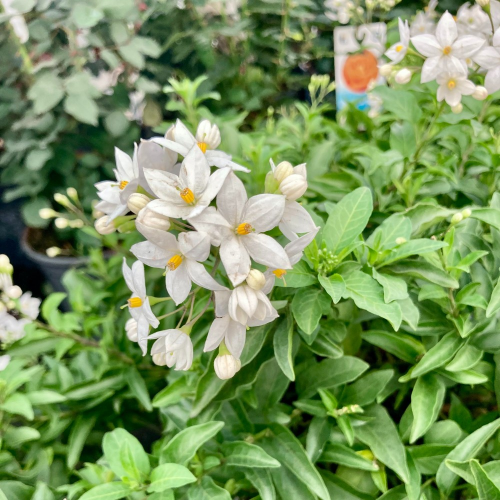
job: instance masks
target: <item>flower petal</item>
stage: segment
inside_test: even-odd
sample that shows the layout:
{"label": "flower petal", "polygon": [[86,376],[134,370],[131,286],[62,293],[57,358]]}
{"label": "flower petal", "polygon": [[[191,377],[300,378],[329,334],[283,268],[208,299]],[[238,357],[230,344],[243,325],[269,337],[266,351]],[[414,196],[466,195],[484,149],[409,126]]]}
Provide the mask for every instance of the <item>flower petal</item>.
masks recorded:
{"label": "flower petal", "polygon": [[257,233],[268,231],[278,225],[283,215],[285,204],[285,200],[284,196],[271,194],[262,194],[250,198],[245,206],[240,222],[245,223],[250,223]]}
{"label": "flower petal", "polygon": [[411,38],[411,40],[418,52],[427,57],[433,57],[442,55],[442,47],[435,36],[427,34],[422,35],[418,35]]}
{"label": "flower petal", "polygon": [[213,199],[217,196],[225,182],[226,179],[231,172],[231,169],[222,169],[214,172],[209,178],[208,183],[203,193],[199,199],[197,204],[208,206]]}
{"label": "flower petal", "polygon": [[138,344],[142,351],[144,357],[147,353],[147,344],[149,329],[149,323],[145,315],[141,315],[137,324],[137,333],[138,337],[137,340]]}
{"label": "flower petal", "polygon": [[229,278],[234,286],[236,286],[245,280],[250,270],[251,263],[249,255],[243,243],[243,239],[252,235],[247,235],[244,237],[238,237],[234,235],[231,235],[222,240],[220,247],[220,256],[225,269]]}
{"label": "flower petal", "polygon": [[136,176],[134,170],[133,162],[131,157],[121,150],[115,146],[115,159],[119,177],[120,178],[116,180],[125,180],[129,181],[134,179]]}
{"label": "flower petal", "polygon": [[[475,54],[473,58],[475,62],[485,69],[493,69],[498,66],[500,66],[500,52],[496,49],[492,47],[486,47],[476,54]],[[500,33],[500,30],[497,32]]]}
{"label": "flower petal", "polygon": [[284,249],[288,256],[291,264],[294,265],[301,260],[303,253],[304,249],[313,241],[320,228],[316,227],[314,230],[292,241],[286,245]]}
{"label": "flower petal", "polygon": [[187,187],[192,191],[195,196],[196,200],[202,195],[207,186],[210,175],[210,168],[204,154],[196,144],[187,154],[182,163],[179,177],[183,187]]}
{"label": "flower petal", "polygon": [[181,185],[179,177],[172,173],[156,169],[144,169],[144,175],[146,180],[153,193],[161,199],[173,202],[178,202],[182,201],[179,194],[179,190],[181,189]]}
{"label": "flower petal", "polygon": [[246,336],[246,326],[234,321],[230,319],[227,332],[225,335],[225,344],[229,351],[234,357],[239,359],[243,350],[245,344]]}
{"label": "flower petal", "polygon": [[485,86],[490,94],[500,90],[500,65],[498,67],[492,70],[488,71],[485,80]]}
{"label": "flower petal", "polygon": [[228,290],[223,291],[214,291],[215,299],[215,312],[217,317],[221,317],[228,314],[228,303],[232,292]]}
{"label": "flower petal", "polygon": [[185,263],[188,274],[191,280],[197,285],[209,290],[226,290],[226,287],[221,285],[210,275],[202,264],[193,260],[186,259]]}
{"label": "flower petal", "polygon": [[232,172],[225,180],[225,181],[217,196],[217,206],[219,211],[232,227],[236,227],[241,220],[244,208],[248,198],[247,195],[246,190],[241,180]]}
{"label": "flower petal", "polygon": [[198,143],[193,135],[181,121],[177,119],[173,132],[174,138],[176,143],[178,143],[182,145],[189,150]]}
{"label": "flower petal", "polygon": [[164,249],[148,241],[144,241],[133,245],[130,250],[134,256],[142,262],[151,267],[160,268],[165,268],[168,260],[173,254],[172,252],[168,252]]}
{"label": "flower petal", "polygon": [[127,286],[131,292],[135,292],[135,289],[133,280],[132,271],[127,264],[126,261],[125,256],[123,259],[122,266],[122,270],[123,276],[127,285]]}
{"label": "flower petal", "polygon": [[145,274],[143,262],[137,261],[132,265],[131,272],[132,270],[132,275],[134,286],[135,291],[140,298],[144,299],[146,297]]}
{"label": "flower petal", "polygon": [[208,207],[198,216],[188,219],[188,222],[199,231],[207,233],[210,236],[212,245],[219,246],[223,238],[233,234],[231,226],[225,218],[213,207]]}
{"label": "flower petal", "polygon": [[148,209],[152,210],[158,213],[167,217],[178,218],[186,218],[190,215],[193,210],[193,206],[182,202],[182,200],[179,196],[179,198],[183,204],[174,204],[168,201],[160,199],[154,200],[148,204]]}
{"label": "flower petal", "polygon": [[210,166],[214,166],[221,169],[228,168],[234,171],[240,171],[248,173],[251,170],[243,166],[232,161],[231,156],[221,151],[217,150],[208,150],[205,155]]}
{"label": "flower petal", "polygon": [[216,318],[213,322],[209,330],[204,347],[204,352],[212,351],[218,347],[224,338],[228,330],[231,319],[228,315],[221,318]]}
{"label": "flower petal", "polygon": [[271,237],[263,234],[251,234],[241,237],[241,239],[246,249],[252,258],[252,259],[261,264],[269,267],[273,269],[289,269],[292,267],[285,251],[279,243]]}
{"label": "flower petal", "polygon": [[170,269],[166,274],[166,287],[169,294],[177,305],[183,302],[190,293],[192,284],[188,274],[186,265],[183,262],[178,268],[172,271]]}
{"label": "flower petal", "polygon": [[441,46],[442,48],[452,45],[457,38],[458,34],[458,30],[456,22],[451,14],[447,10],[442,16],[440,20],[437,25],[436,32],[436,38]]}
{"label": "flower petal", "polygon": [[142,309],[144,316],[147,320],[150,325],[154,328],[157,328],[159,324],[159,321],[154,314],[151,308],[148,297],[144,302]]}
{"label": "flower petal", "polygon": [[178,237],[180,251],[186,258],[198,261],[205,261],[208,257],[210,253],[210,238],[207,233],[194,231],[180,233]]}
{"label": "flower petal", "polygon": [[465,35],[458,38],[452,46],[452,55],[460,59],[466,59],[471,57],[482,49],[486,43],[484,39],[471,35]]}
{"label": "flower petal", "polygon": [[284,210],[281,222],[285,224],[288,230],[292,231],[294,233],[308,233],[316,229],[316,225],[308,211],[296,201],[286,201]]}
{"label": "flower petal", "polygon": [[422,68],[421,79],[421,83],[426,83],[436,79],[436,78],[440,73],[443,69],[442,64],[443,66],[442,58],[437,56],[435,57],[430,57],[427,59],[425,61]]}
{"label": "flower petal", "polygon": [[186,156],[190,148],[183,145],[177,142],[167,139],[163,137],[155,137],[150,139],[153,142],[171,151],[179,154],[183,156]]}

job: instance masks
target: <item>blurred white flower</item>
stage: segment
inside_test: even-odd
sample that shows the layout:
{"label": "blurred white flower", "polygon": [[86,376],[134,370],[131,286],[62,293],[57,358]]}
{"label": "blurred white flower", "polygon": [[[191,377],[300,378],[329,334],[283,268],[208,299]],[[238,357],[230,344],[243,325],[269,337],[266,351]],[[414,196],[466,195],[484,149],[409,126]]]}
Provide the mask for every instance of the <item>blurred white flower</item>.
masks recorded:
{"label": "blurred white flower", "polygon": [[24,315],[28,317],[29,319],[34,320],[38,317],[41,300],[37,298],[32,297],[32,292],[26,292],[19,298],[19,311]]}
{"label": "blurred white flower", "polygon": [[468,2],[460,7],[457,13],[457,21],[458,31],[460,35],[468,34],[482,37],[486,39],[492,34],[492,26],[489,17],[479,5],[475,4],[471,6]]}
{"label": "blurred white flower", "polygon": [[471,95],[474,93],[476,86],[461,73],[450,73],[446,72],[441,74],[437,78],[437,82],[439,86],[437,93],[437,98],[440,102],[444,100],[452,107],[458,105],[461,101],[463,95]]}
{"label": "blurred white flower", "polygon": [[477,54],[474,57],[474,61],[487,71],[485,79],[485,86],[490,94],[500,90],[500,29],[497,29],[493,37],[492,45],[483,49]]}
{"label": "blurred white flower", "polygon": [[4,14],[11,16],[9,21],[15,34],[19,39],[22,44],[26,43],[29,39],[29,32],[28,27],[24,18],[19,12],[12,4],[16,4],[14,0],[0,0],[3,7]]}
{"label": "blurred white flower", "polygon": [[348,24],[350,20],[352,10],[354,6],[353,2],[349,0],[327,0],[324,2],[325,10],[326,8],[325,14],[328,18],[334,21],[337,21],[341,24]]}
{"label": "blurred white flower", "polygon": [[391,46],[385,53],[385,54],[392,62],[396,64],[402,61],[406,55],[409,46],[410,38],[410,30],[409,25],[407,20],[403,22],[400,17],[398,21],[399,25],[399,29],[400,41]]}
{"label": "blurred white flower", "polygon": [[432,18],[425,13],[421,11],[418,12],[410,26],[410,30],[411,36],[414,36],[428,34],[433,34],[436,27],[434,22]]}

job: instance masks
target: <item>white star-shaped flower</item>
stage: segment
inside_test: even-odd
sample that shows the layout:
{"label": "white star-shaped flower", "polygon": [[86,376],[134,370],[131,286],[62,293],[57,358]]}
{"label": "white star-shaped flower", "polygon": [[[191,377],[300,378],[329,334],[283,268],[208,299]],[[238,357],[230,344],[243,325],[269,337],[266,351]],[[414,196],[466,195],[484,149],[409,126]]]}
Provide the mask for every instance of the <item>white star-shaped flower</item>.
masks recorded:
{"label": "white star-shaped flower", "polygon": [[444,100],[452,107],[460,103],[463,95],[471,95],[474,93],[476,86],[461,73],[452,73],[444,72],[437,77],[437,82],[439,86],[437,93],[437,98],[440,102]]}
{"label": "white star-shaped flower", "polygon": [[212,125],[209,120],[204,120],[200,122],[195,137],[180,120],[177,120],[175,125],[171,130],[171,138],[152,138],[151,140],[185,157],[194,148],[198,149],[203,152],[209,165],[219,168],[228,168],[245,172],[249,172],[250,170],[232,161],[231,156],[224,152],[216,149],[220,144],[221,137],[219,128],[214,124]]}
{"label": "white star-shaped flower", "polygon": [[129,289],[133,292],[128,302],[128,308],[132,317],[137,323],[137,333],[139,345],[145,356],[147,349],[147,338],[150,324],[153,328],[157,328],[160,323],[152,311],[149,303],[149,299],[146,292],[144,266],[142,262],[136,261],[130,269],[124,257],[122,269],[124,278]]}
{"label": "white star-shaped flower", "polygon": [[385,54],[393,63],[397,64],[403,60],[406,55],[409,46],[410,38],[410,30],[409,25],[407,19],[404,23],[400,17],[398,21],[399,27],[400,41],[389,48],[385,53]]}
{"label": "white star-shaped flower", "polygon": [[476,4],[472,6],[468,3],[466,3],[460,7],[457,13],[457,23],[459,34],[469,34],[483,37],[485,39],[491,35],[492,31],[491,23],[488,15],[484,11],[480,5]]}
{"label": "white star-shaped flower", "polygon": [[197,217],[188,220],[198,230],[209,234],[214,245],[220,247],[220,257],[231,282],[235,286],[245,280],[250,270],[251,264],[250,256],[255,262],[268,266],[287,269],[291,267],[287,256],[282,246],[273,238],[262,233],[270,230],[277,226],[282,218],[285,205],[285,199],[282,195],[266,194],[258,195],[248,199],[247,194],[242,182],[232,173],[228,177],[217,197],[217,211],[211,207]]}
{"label": "white star-shaped flower", "polygon": [[154,363],[158,365],[171,367],[175,366],[175,370],[189,370],[192,364],[193,358],[193,346],[189,335],[178,329],[170,329],[157,332],[149,336],[148,339],[157,339],[151,349],[151,353]]}
{"label": "white star-shaped flower", "polygon": [[144,169],[145,176],[149,185],[158,199],[149,203],[148,208],[164,216],[185,219],[189,217],[195,217],[205,210],[218,193],[231,170],[227,169],[219,169],[211,175],[210,168],[206,157],[198,147],[191,149],[184,159],[178,176],[174,174],[156,169]]}
{"label": "white star-shaped flower", "polygon": [[497,29],[492,41],[492,46],[484,48],[484,49],[474,56],[474,61],[487,71],[485,79],[485,86],[490,94],[500,90],[500,29]]}
{"label": "white star-shaped flower", "polygon": [[139,260],[149,266],[159,268],[166,268],[166,287],[169,294],[177,305],[183,302],[189,294],[193,282],[199,286],[211,290],[226,290],[226,288],[215,281],[202,264],[208,257],[210,253],[210,237],[205,233],[195,231],[180,233],[177,240],[171,233],[158,231],[149,235],[149,241],[142,242],[132,246],[131,251]]}
{"label": "white star-shaped flower", "polygon": [[466,60],[470,58],[480,50],[485,45],[485,40],[481,38],[471,35],[459,36],[457,25],[451,14],[447,11],[441,18],[436,29],[435,35],[428,34],[415,36],[411,38],[412,43],[421,54],[427,57],[422,68],[421,80],[422,84],[436,79],[439,74],[446,71],[452,73],[467,73],[467,67]]}
{"label": "white star-shaped flower", "polygon": [[430,34],[434,33],[436,27],[432,17],[428,16],[425,12],[420,11],[416,15],[410,26],[410,32],[412,36],[414,36],[426,34]]}

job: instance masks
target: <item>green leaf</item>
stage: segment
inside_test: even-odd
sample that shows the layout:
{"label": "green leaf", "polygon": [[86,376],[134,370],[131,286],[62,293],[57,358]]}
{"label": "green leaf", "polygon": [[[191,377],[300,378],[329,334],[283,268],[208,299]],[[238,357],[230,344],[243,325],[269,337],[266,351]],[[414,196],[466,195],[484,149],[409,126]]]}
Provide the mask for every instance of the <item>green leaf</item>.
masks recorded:
{"label": "green leaf", "polygon": [[157,393],[153,399],[152,404],[153,408],[161,408],[170,406],[176,404],[185,398],[192,396],[194,392],[194,388],[190,384],[190,379],[187,377],[181,377]]}
{"label": "green leaf", "polygon": [[423,436],[437,419],[443,404],[446,391],[445,385],[439,378],[432,374],[427,374],[418,378],[411,395],[411,406],[413,417],[413,422],[411,432],[410,443],[414,443],[418,439]]}
{"label": "green leaf", "polygon": [[81,414],[76,420],[71,430],[68,441],[68,447],[66,459],[66,464],[69,469],[73,469],[77,463],[90,432],[94,426],[96,421],[96,417],[85,414]]}
{"label": "green leaf", "polygon": [[377,405],[373,405],[365,411],[365,415],[374,419],[356,428],[356,437],[365,444],[369,446],[375,457],[398,474],[405,484],[410,482],[409,472],[406,460],[406,453],[395,424],[384,407]]}
{"label": "green leaf", "polygon": [[186,467],[173,463],[167,463],[160,465],[152,470],[150,479],[151,483],[148,488],[148,492],[161,492],[165,490],[176,488],[195,482],[196,478]]}
{"label": "green leaf", "polygon": [[410,374],[410,378],[416,378],[422,375],[438,368],[450,361],[455,355],[462,345],[464,341],[454,332],[449,332],[448,334],[444,335],[436,345],[431,348],[411,370]]}
{"label": "green leaf", "polygon": [[26,395],[30,402],[34,405],[39,405],[59,403],[65,401],[66,401],[66,397],[63,395],[51,390],[45,389],[42,390],[29,392]]}
{"label": "green leaf", "polygon": [[132,367],[127,370],[125,378],[132,393],[136,398],[144,407],[149,413],[153,409],[151,401],[147,387],[145,382],[140,374],[135,367]]}
{"label": "green leaf", "polygon": [[149,459],[140,442],[132,435],[124,429],[118,428],[105,434],[103,440],[103,449],[104,455],[111,469],[119,478],[127,477],[134,479],[138,482],[142,482],[148,477],[150,470],[150,466]]}
{"label": "green leaf", "polygon": [[341,397],[340,401],[342,406],[357,404],[361,406],[365,406],[373,403],[389,382],[394,375],[394,370],[390,369],[373,371],[360,378],[352,384],[346,387]]}
{"label": "green leaf", "polygon": [[310,460],[301,444],[293,434],[284,426],[277,424],[272,424],[270,428],[273,433],[273,437],[265,440],[267,445],[266,450],[284,465],[301,481],[314,493],[324,500],[331,500],[323,480],[317,470]]}
{"label": "green leaf", "polygon": [[293,298],[291,307],[294,318],[298,325],[307,335],[311,335],[317,327],[323,314],[323,310],[331,303],[324,291],[316,288],[300,289]]}
{"label": "green leaf", "polygon": [[28,98],[33,101],[35,115],[45,113],[55,107],[60,102],[64,95],[63,85],[61,81],[54,72],[50,71],[42,73],[28,91]]}
{"label": "green leaf", "polygon": [[236,441],[223,444],[223,448],[225,456],[225,461],[226,465],[239,467],[262,468],[273,468],[282,466],[279,462],[269,455],[261,448],[259,446],[242,441]]}
{"label": "green leaf", "polygon": [[26,168],[31,171],[37,171],[43,168],[47,161],[53,157],[53,151],[49,148],[45,149],[34,149],[30,151],[26,157],[25,162]]}
{"label": "green leaf", "polygon": [[321,462],[334,463],[357,469],[368,471],[377,471],[379,468],[376,463],[365,458],[348,447],[339,443],[331,443],[326,448],[318,461]]}
{"label": "green leaf", "polygon": [[311,271],[311,270],[306,262],[303,260],[294,265],[293,269],[287,271],[285,278],[285,280],[276,280],[275,284],[279,287],[286,287],[299,288],[313,285],[317,283],[317,279],[315,275]]}
{"label": "green leaf", "polygon": [[472,211],[471,217],[487,224],[493,227],[498,230],[500,230],[500,210],[493,208],[486,207],[482,208],[474,208]]}
{"label": "green leaf", "polygon": [[118,500],[124,498],[132,492],[129,486],[123,483],[119,482],[108,483],[99,485],[94,487],[90,490],[83,494],[80,498],[80,500]]}
{"label": "green leaf", "polygon": [[334,275],[327,277],[318,274],[318,279],[320,283],[325,290],[330,296],[335,304],[337,304],[345,293],[346,286],[342,276],[338,274],[334,274]]}
{"label": "green leaf", "polygon": [[375,268],[372,271],[374,279],[383,287],[384,295],[384,302],[389,303],[395,300],[404,300],[409,297],[407,289],[407,284],[403,279],[395,277],[391,275],[377,272]]}
{"label": "green leaf", "polygon": [[466,481],[475,486],[475,479],[471,471],[471,461],[467,461],[463,462],[451,460],[446,460],[445,463],[448,468],[454,473],[461,477]]}
{"label": "green leaf", "polygon": [[448,371],[452,372],[456,372],[470,369],[474,367],[482,358],[483,353],[484,352],[469,344],[464,344],[459,350],[453,359],[453,360],[448,363],[445,368]]}
{"label": "green leaf", "polygon": [[71,12],[71,19],[76,26],[81,29],[90,28],[94,26],[101,21],[104,17],[104,13],[90,5],[82,2],[74,5]]}
{"label": "green leaf", "polygon": [[390,143],[391,149],[398,151],[406,158],[411,158],[416,151],[417,145],[414,126],[410,123],[405,121],[406,122],[400,123],[396,122],[392,123],[391,128]]}
{"label": "green leaf", "polygon": [[213,421],[189,427],[176,434],[161,451],[160,460],[161,463],[172,462],[184,464],[193,458],[197,450],[206,442],[213,438],[224,426],[224,422]]}
{"label": "green leaf", "polygon": [[332,428],[332,426],[327,417],[316,417],[311,420],[307,433],[306,444],[306,452],[312,462],[315,463],[321,454],[326,443],[330,437]]}
{"label": "green leaf", "polygon": [[336,475],[328,471],[322,470],[321,474],[324,480],[331,498],[333,500],[372,500],[373,496],[362,493],[350,485],[345,482]]}
{"label": "green leaf", "polygon": [[81,94],[74,94],[67,97],[64,102],[64,107],[65,111],[79,121],[88,124],[96,126],[98,125],[99,108],[93,99]]}
{"label": "green leaf", "polygon": [[403,90],[396,90],[392,88],[384,86],[378,86],[372,91],[383,99],[384,108],[395,115],[397,119],[410,121],[412,123],[416,124],[422,117],[422,110],[415,96],[412,92]]}
{"label": "green leaf", "polygon": [[0,409],[7,412],[11,414],[21,415],[28,420],[33,420],[34,416],[34,413],[32,405],[29,399],[23,393],[18,392],[12,394],[6,399],[4,403],[0,405]]}
{"label": "green leaf", "polygon": [[474,477],[477,490],[478,490],[479,500],[500,500],[500,490],[493,482],[487,474],[483,467],[479,463],[476,459],[470,461],[471,469],[472,473]]}
{"label": "green leaf", "polygon": [[418,357],[425,353],[425,348],[421,342],[417,340],[412,336],[400,333],[389,332],[381,330],[371,330],[362,332],[362,339],[383,349],[403,360],[413,364]]}
{"label": "green leaf", "polygon": [[[394,214],[389,217],[371,234],[366,243],[369,247],[379,251],[389,250],[397,246],[396,240],[399,238],[410,240],[412,232],[412,224],[410,219],[401,214]],[[376,243],[378,240],[378,246]]]}
{"label": "green leaf", "polygon": [[389,269],[392,273],[401,274],[425,280],[447,288],[451,288],[455,289],[460,287],[458,281],[442,270],[425,262],[408,261],[406,262],[401,262],[395,265],[392,265]]}
{"label": "green leaf", "polygon": [[216,485],[212,479],[212,478],[208,476],[204,476],[200,484],[194,485],[188,490],[188,500],[231,500],[231,497],[228,491]]}
{"label": "green leaf", "polygon": [[84,384],[71,388],[65,395],[67,399],[74,400],[80,400],[100,396],[105,392],[113,389],[116,390],[123,386],[125,382],[123,375],[118,375],[106,378],[97,382],[84,383]]}
{"label": "green leaf", "polygon": [[413,255],[421,255],[439,250],[441,248],[448,246],[446,242],[428,239],[414,239],[406,242],[400,245],[389,253],[378,265],[378,267],[386,266],[395,262],[409,257]]}
{"label": "green leaf", "polygon": [[358,307],[388,320],[396,331],[398,330],[402,320],[402,314],[400,306],[395,302],[387,305],[384,300],[384,293],[382,288],[375,280],[365,273],[359,271],[355,271],[345,278],[346,290],[344,297],[348,298],[352,298],[355,303]]}
{"label": "green leaf", "polygon": [[328,219],[323,231],[323,236],[324,242],[329,250],[336,254],[348,246],[355,241],[365,228],[373,209],[373,202],[371,192],[367,187],[361,187],[346,195],[333,209]]}
{"label": "green leaf", "polygon": [[276,494],[275,490],[269,470],[265,469],[247,469],[247,468],[243,471],[246,477],[258,491],[260,496],[262,500],[276,500]]}
{"label": "green leaf", "polygon": [[[481,451],[486,443],[496,432],[500,427],[500,418],[494,421],[481,427],[468,436],[460,443],[446,456],[446,460],[457,461],[466,461],[475,457],[479,451]],[[456,483],[458,479],[457,475],[448,469],[444,461],[440,465],[437,473],[436,480],[438,486],[441,492],[445,495],[449,495]]]}
{"label": "green leaf", "polygon": [[0,482],[0,494],[3,494],[7,500],[30,500],[34,492],[34,488],[17,481],[4,480]]}
{"label": "green leaf", "polygon": [[317,496],[312,493],[308,487],[304,483],[300,481],[300,478],[286,467],[281,467],[279,468],[271,469],[270,472],[277,491],[277,499],[284,499],[295,498],[303,500],[317,500]]}
{"label": "green leaf", "polygon": [[310,397],[316,393],[318,389],[327,389],[348,383],[356,379],[369,368],[368,364],[362,360],[355,357],[345,356],[338,359],[327,359],[316,364],[312,364],[302,372],[297,381],[297,389],[302,400]]}
{"label": "green leaf", "polygon": [[493,290],[491,297],[486,310],[486,317],[489,318],[495,315],[500,309],[500,279],[499,279]]}
{"label": "green leaf", "polygon": [[[55,499],[54,495],[50,489],[49,486],[42,482],[37,482],[36,486],[35,491],[31,499],[32,500],[53,500]],[[1,496],[0,495],[0,500],[1,500]]]}
{"label": "green leaf", "polygon": [[295,376],[293,364],[293,338],[294,332],[293,328],[294,324],[290,314],[286,314],[285,318],[280,322],[273,338],[273,343],[276,360],[281,369],[287,378],[294,382]]}
{"label": "green leaf", "polygon": [[8,446],[12,448],[16,448],[22,444],[26,442],[35,440],[40,439],[40,432],[36,429],[29,427],[24,426],[14,427],[11,426],[7,428],[4,436],[5,442]]}

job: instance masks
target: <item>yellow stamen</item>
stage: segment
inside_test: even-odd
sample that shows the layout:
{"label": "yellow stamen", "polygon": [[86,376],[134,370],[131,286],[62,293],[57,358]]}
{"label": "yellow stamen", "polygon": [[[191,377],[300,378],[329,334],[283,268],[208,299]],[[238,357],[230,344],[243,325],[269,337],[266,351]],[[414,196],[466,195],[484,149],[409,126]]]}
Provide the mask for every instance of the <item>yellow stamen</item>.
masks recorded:
{"label": "yellow stamen", "polygon": [[190,204],[194,202],[195,198],[193,192],[188,188],[186,188],[180,192],[180,195],[183,200],[188,204]]}
{"label": "yellow stamen", "polygon": [[402,45],[398,45],[395,50],[399,53],[400,52],[403,50],[403,46]]}
{"label": "yellow stamen", "polygon": [[236,234],[241,235],[245,235],[249,234],[253,231],[253,227],[248,223],[242,223],[238,225],[236,229]]}
{"label": "yellow stamen", "polygon": [[203,142],[198,142],[197,144],[199,148],[200,148],[203,153],[206,153],[208,147],[207,143]]}
{"label": "yellow stamen", "polygon": [[133,297],[129,299],[128,300],[128,305],[132,308],[136,308],[141,307],[143,303],[141,298],[137,297]]}
{"label": "yellow stamen", "polygon": [[443,52],[445,55],[449,55],[452,51],[452,47],[450,46],[446,46],[445,48],[444,46]]}
{"label": "yellow stamen", "polygon": [[456,86],[456,81],[454,80],[449,80],[447,85],[450,90],[453,90]]}
{"label": "yellow stamen", "polygon": [[285,274],[286,276],[287,272],[287,271],[283,269],[277,269],[273,271],[273,273],[277,278],[282,279]]}
{"label": "yellow stamen", "polygon": [[173,271],[177,269],[182,262],[183,259],[182,259],[181,255],[174,255],[167,263],[166,267],[171,271]]}
{"label": "yellow stamen", "polygon": [[129,183],[129,181],[124,180],[120,182],[119,186],[120,190],[123,190]]}

